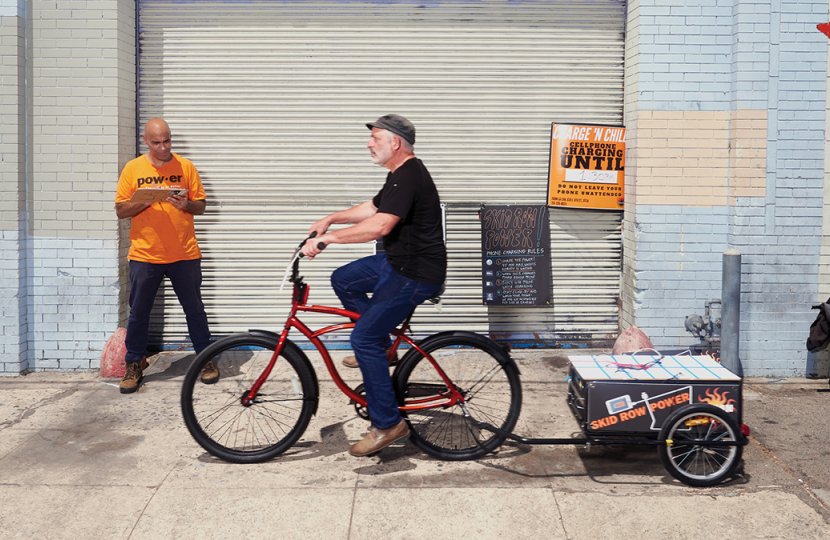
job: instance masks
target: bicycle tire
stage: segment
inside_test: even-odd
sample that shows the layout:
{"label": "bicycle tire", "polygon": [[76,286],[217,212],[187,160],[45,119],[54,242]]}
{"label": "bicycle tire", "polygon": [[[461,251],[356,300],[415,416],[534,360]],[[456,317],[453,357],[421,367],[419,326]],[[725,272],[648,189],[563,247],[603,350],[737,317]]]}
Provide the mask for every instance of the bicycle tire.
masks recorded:
{"label": "bicycle tire", "polygon": [[666,469],[673,477],[690,486],[697,487],[705,487],[717,484],[732,474],[741,461],[743,446],[739,445],[710,446],[700,446],[696,442],[738,441],[739,431],[733,419],[720,408],[706,404],[695,404],[683,407],[671,414],[665,423],[659,435],[660,440],[671,442],[658,447],[660,459]]}
{"label": "bicycle tire", "polygon": [[[316,409],[318,396],[316,375],[301,350],[288,341],[254,402],[248,406],[242,405],[242,398],[259,376],[273,355],[277,342],[276,336],[249,333],[229,336],[213,343],[195,358],[185,377],[181,393],[181,408],[186,426],[197,443],[213,456],[232,463],[257,463],[272,459],[292,446],[302,435]],[[200,381],[201,372],[207,362],[213,362],[220,372],[220,379],[214,384],[205,384]]]}
{"label": "bicycle tire", "polygon": [[[519,371],[514,361],[501,347],[486,337],[470,332],[445,332],[427,338],[418,345],[440,365],[452,382],[465,397],[463,405],[443,406],[422,410],[402,412],[410,427],[412,442],[426,453],[443,460],[465,460],[478,459],[498,448],[515,426],[521,410],[522,394]],[[413,348],[404,357],[393,375],[400,404],[405,405],[413,401],[433,397],[440,400],[440,395],[449,390],[427,358]],[[477,427],[475,421],[488,423],[499,429],[503,435]]]}

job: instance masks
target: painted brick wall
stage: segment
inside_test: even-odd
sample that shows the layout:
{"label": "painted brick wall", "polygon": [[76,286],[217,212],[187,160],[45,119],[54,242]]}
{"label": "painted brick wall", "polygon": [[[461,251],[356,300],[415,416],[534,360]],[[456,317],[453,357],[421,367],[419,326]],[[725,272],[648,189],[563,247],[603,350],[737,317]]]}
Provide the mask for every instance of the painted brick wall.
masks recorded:
{"label": "painted brick wall", "polygon": [[629,134],[628,183],[624,247],[636,246],[636,251],[626,255],[622,319],[645,330],[659,348],[683,346],[697,342],[682,326],[686,314],[703,312],[705,300],[721,298],[722,251],[730,246],[742,252],[741,357],[747,375],[803,375],[806,357],[804,342],[812,315],[808,310],[818,288],[820,237],[823,210],[825,101],[827,81],[827,42],[814,26],[827,17],[828,2],[745,1],[730,2],[630,2],[630,15],[638,31],[626,37],[637,42],[627,46],[627,64],[636,64],[636,93],[626,99],[637,104],[625,111]]}
{"label": "painted brick wall", "polygon": [[[43,7],[33,9],[34,49],[33,141],[37,156],[33,167],[33,259],[37,261],[31,311],[37,323],[32,340],[34,350],[33,369],[78,369],[98,367],[103,344],[118,325],[121,296],[119,246],[119,227],[113,210],[114,188],[120,168],[134,153],[134,69],[134,2],[112,0],[104,2],[83,1],[35,4]],[[64,89],[55,97],[55,89],[71,88],[68,100]]]}
{"label": "painted brick wall", "polygon": [[28,369],[28,344],[27,340],[28,320],[25,294],[21,294],[25,289],[28,276],[26,266],[27,257],[26,232],[26,155],[24,149],[26,142],[25,112],[27,67],[25,43],[26,22],[25,3],[21,0],[0,0],[0,115],[0,184],[0,374],[16,374]]}
{"label": "painted brick wall", "polygon": [[[135,152],[134,2],[121,0],[63,0],[59,2],[34,0],[28,3],[21,1],[17,4],[30,6],[29,10],[18,9],[16,16],[21,42],[25,31],[31,55],[16,53],[15,57],[31,75],[29,98],[22,104],[16,121],[18,128],[28,122],[27,139],[18,137],[20,161],[29,163],[25,168],[18,166],[16,188],[3,179],[4,203],[16,197],[20,207],[18,220],[26,223],[15,231],[4,209],[3,220],[3,249],[20,254],[25,259],[19,263],[17,297],[22,305],[17,316],[26,338],[18,353],[24,359],[15,364],[5,348],[1,370],[12,373],[29,370],[66,370],[98,368],[104,342],[117,327],[123,303],[120,280],[119,227],[112,204],[119,169]],[[14,314],[3,312],[4,331]],[[13,283],[1,282],[3,292],[13,290]],[[12,54],[5,39],[2,44],[2,54]],[[5,142],[7,120],[4,113],[3,134]],[[8,25],[3,17],[4,36]]]}

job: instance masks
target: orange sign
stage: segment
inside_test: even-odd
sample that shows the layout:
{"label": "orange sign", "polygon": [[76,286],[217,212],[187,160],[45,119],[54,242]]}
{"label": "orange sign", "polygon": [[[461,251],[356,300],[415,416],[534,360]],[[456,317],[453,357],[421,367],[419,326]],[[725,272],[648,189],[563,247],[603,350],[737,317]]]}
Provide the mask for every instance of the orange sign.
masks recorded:
{"label": "orange sign", "polygon": [[548,193],[548,206],[570,207],[613,210],[623,209],[624,191],[625,140],[625,128],[616,126],[561,124],[553,123],[552,127]]}

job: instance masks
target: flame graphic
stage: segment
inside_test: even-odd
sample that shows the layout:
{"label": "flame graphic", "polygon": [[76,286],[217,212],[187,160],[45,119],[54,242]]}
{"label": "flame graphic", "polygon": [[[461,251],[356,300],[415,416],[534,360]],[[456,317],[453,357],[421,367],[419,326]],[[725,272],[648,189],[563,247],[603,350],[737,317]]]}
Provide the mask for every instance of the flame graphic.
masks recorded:
{"label": "flame graphic", "polygon": [[735,399],[729,398],[729,392],[727,391],[720,392],[720,388],[718,387],[713,390],[708,388],[707,388],[705,392],[706,397],[699,396],[698,399],[701,402],[724,408],[737,402]]}

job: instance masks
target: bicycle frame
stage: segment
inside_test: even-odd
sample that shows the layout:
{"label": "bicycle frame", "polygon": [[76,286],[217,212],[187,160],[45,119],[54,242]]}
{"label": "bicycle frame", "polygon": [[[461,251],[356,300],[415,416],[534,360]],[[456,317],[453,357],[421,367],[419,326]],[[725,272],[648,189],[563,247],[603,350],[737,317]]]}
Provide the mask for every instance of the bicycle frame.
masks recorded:
{"label": "bicycle frame", "polygon": [[[242,398],[242,404],[246,406],[250,405],[269,376],[287,341],[289,334],[293,328],[306,337],[320,354],[335,385],[351,400],[363,407],[368,406],[365,397],[357,393],[345,382],[337,369],[329,352],[320,337],[334,331],[353,329],[361,314],[341,308],[320,305],[308,304],[310,288],[299,274],[299,256],[295,256],[292,266],[292,274],[290,280],[293,284],[291,307],[274,352],[268,364],[252,386]],[[396,351],[402,342],[407,344],[425,357],[430,363],[446,386],[447,391],[439,394],[440,398],[433,396],[410,400],[409,404],[400,406],[400,411],[411,411],[449,407],[464,402],[464,397],[431,355],[423,350],[408,334],[411,313],[393,333],[394,339],[392,347]],[[297,316],[300,312],[329,314],[349,319],[349,322],[330,325],[316,330],[311,329]]]}

